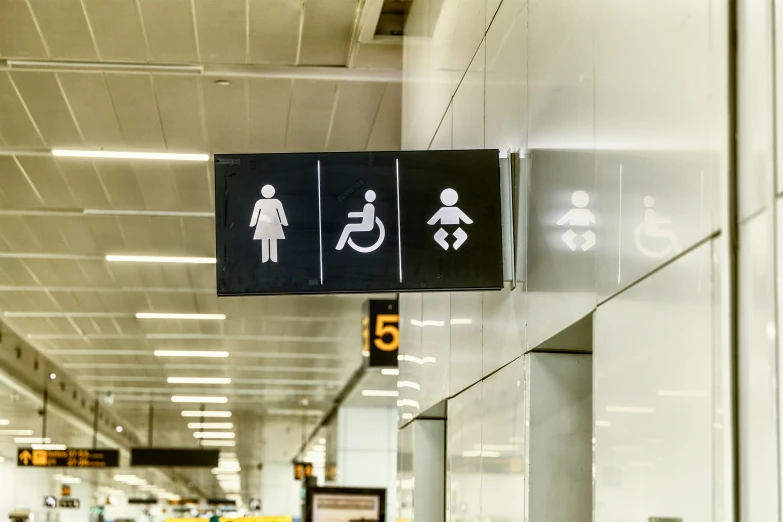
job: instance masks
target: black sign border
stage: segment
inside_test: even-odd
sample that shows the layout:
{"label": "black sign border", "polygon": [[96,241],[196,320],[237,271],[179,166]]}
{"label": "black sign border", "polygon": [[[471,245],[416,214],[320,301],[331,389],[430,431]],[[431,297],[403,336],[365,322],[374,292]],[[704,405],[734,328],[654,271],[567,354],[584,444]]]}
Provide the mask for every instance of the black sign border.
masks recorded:
{"label": "black sign border", "polygon": [[[312,290],[282,291],[261,291],[221,292],[219,275],[225,267],[225,256],[221,254],[225,249],[224,236],[218,232],[226,227],[226,210],[222,203],[220,195],[226,191],[226,177],[241,170],[242,159],[259,155],[298,156],[309,155],[316,159],[344,154],[366,153],[371,154],[421,154],[429,152],[485,152],[492,151],[497,155],[498,161],[497,181],[499,193],[502,199],[501,174],[498,149],[458,149],[453,150],[389,151],[322,152],[298,153],[252,153],[214,154],[214,163],[215,190],[214,194],[216,249],[216,282],[217,296],[223,297],[298,295],[382,294],[436,292],[466,292],[502,290],[504,285],[503,248],[502,226],[498,227],[496,239],[501,246],[500,265],[498,269],[500,280],[498,286],[408,288],[335,290],[316,287]],[[501,200],[497,205],[497,223],[502,224]]]}

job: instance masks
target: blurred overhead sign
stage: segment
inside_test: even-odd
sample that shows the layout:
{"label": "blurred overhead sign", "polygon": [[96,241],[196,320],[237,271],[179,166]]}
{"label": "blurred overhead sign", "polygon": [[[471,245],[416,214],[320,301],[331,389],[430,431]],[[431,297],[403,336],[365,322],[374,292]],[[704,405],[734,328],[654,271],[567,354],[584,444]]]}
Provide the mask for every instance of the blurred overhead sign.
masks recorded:
{"label": "blurred overhead sign", "polygon": [[214,468],[218,466],[219,450],[203,449],[173,448],[131,448],[131,467],[201,467]]}
{"label": "blurred overhead sign", "polygon": [[30,448],[18,448],[17,465],[21,467],[61,467],[84,468],[110,468],[119,467],[119,450],[72,449],[62,450],[34,450]]}
{"label": "blurred overhead sign", "polygon": [[294,476],[295,480],[301,480],[306,477],[312,477],[313,468],[312,463],[306,462],[294,462]]}
{"label": "blurred overhead sign", "polygon": [[242,295],[500,289],[503,281],[499,159],[497,150],[476,150],[315,154],[248,154],[215,156],[216,189],[217,295]]}
{"label": "blurred overhead sign", "polygon": [[368,300],[365,304],[362,321],[363,355],[366,359],[369,367],[396,368],[398,364],[399,340],[399,322],[398,301],[394,299],[385,299],[383,300]]}

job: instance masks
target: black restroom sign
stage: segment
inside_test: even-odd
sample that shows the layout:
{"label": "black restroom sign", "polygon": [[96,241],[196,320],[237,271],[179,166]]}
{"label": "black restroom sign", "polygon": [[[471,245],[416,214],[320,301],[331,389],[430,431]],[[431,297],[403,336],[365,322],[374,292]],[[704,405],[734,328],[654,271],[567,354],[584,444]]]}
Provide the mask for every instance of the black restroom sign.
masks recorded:
{"label": "black restroom sign", "polygon": [[215,156],[216,191],[217,295],[243,295],[500,289],[502,285],[502,257],[499,160],[497,149],[465,151],[440,151],[302,154],[244,154]]}

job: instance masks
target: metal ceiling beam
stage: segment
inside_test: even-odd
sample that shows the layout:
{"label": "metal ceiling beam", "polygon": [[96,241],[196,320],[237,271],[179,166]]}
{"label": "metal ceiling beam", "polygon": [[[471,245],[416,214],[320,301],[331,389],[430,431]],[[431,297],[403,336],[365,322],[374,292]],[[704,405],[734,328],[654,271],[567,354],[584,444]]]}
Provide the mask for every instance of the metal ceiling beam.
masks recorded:
{"label": "metal ceiling beam", "polygon": [[9,59],[0,61],[0,71],[75,72],[89,73],[156,74],[198,76],[217,79],[238,78],[255,78],[307,80],[400,83],[402,79],[402,71],[397,69],[357,69],[340,66],[302,66],[232,65],[153,64],[145,63],[126,63],[91,61],[45,60],[26,59],[22,60]]}

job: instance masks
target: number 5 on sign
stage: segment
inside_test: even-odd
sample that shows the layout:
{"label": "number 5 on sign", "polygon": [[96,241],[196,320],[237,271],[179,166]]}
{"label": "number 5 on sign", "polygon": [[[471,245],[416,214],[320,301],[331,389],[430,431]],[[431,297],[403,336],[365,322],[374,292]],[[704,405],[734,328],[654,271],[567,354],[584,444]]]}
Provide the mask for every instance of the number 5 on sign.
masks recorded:
{"label": "number 5 on sign", "polygon": [[[373,343],[377,348],[383,351],[394,351],[398,349],[399,345],[399,327],[398,329],[399,318],[398,314],[379,314],[376,318],[376,325],[375,332],[376,338]],[[384,339],[388,336],[392,337],[388,342]]]}

